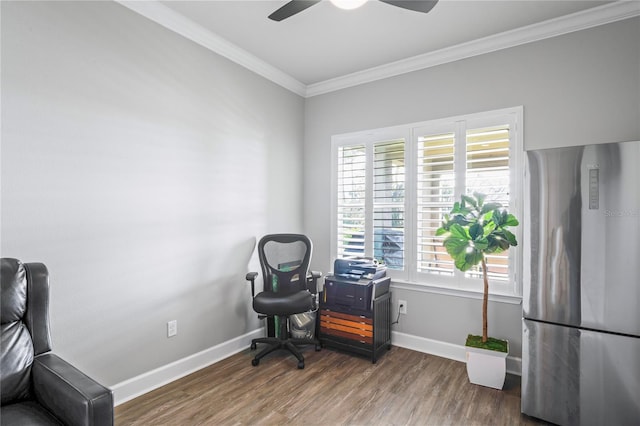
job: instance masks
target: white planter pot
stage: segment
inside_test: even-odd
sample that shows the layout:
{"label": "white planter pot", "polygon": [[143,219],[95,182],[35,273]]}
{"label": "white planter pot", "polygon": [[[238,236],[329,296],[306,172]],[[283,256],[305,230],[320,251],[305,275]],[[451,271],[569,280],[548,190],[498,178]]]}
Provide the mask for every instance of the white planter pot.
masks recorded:
{"label": "white planter pot", "polygon": [[471,383],[493,388],[498,389],[502,389],[504,385],[506,374],[506,358],[509,353],[500,352],[466,346],[466,364],[468,376]]}

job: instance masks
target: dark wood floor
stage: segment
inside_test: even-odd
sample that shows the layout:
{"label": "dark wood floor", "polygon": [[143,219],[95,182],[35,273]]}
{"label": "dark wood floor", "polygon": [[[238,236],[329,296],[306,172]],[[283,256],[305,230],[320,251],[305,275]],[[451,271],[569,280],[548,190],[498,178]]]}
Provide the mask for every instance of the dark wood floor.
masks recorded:
{"label": "dark wood floor", "polygon": [[374,364],[366,358],[324,348],[320,353],[309,347],[304,349],[306,368],[299,371],[296,359],[282,351],[269,355],[256,368],[251,365],[252,352],[247,350],[126,403],[116,407],[116,425],[291,425],[315,424],[332,425],[532,425],[541,423],[520,413],[520,377],[509,375],[502,391],[470,384],[466,376],[466,364],[394,346]]}

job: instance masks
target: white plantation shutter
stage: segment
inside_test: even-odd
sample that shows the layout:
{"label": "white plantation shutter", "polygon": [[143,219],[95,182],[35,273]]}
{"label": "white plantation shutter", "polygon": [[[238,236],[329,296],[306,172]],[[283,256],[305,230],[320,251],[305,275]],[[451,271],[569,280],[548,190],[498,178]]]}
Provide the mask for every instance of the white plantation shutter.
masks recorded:
{"label": "white plantation shutter", "polygon": [[388,268],[399,270],[404,269],[404,248],[405,172],[405,143],[403,139],[375,143],[373,149],[373,229],[374,257],[378,260],[384,262]]}
{"label": "white plantation shutter", "polygon": [[454,267],[453,261],[442,245],[443,238],[435,235],[436,229],[441,225],[443,215],[449,212],[455,200],[455,179],[454,170],[455,134],[452,132],[427,136],[418,136],[417,141],[417,244],[417,271],[448,275],[453,275]]}
{"label": "white plantation shutter", "polygon": [[[479,192],[487,195],[485,202],[498,202],[511,211],[510,200],[510,158],[509,154],[510,142],[509,125],[497,126],[477,129],[467,130],[466,135],[466,171],[465,186],[467,195]],[[490,281],[499,280],[504,281],[508,279],[508,251],[495,255],[487,256],[487,268]],[[469,272],[470,276],[481,277],[481,272],[478,267]]]}
{"label": "white plantation shutter", "polygon": [[337,235],[338,257],[345,257],[357,255],[364,255],[365,218],[366,186],[366,151],[363,145],[339,147],[338,152],[337,185]]}

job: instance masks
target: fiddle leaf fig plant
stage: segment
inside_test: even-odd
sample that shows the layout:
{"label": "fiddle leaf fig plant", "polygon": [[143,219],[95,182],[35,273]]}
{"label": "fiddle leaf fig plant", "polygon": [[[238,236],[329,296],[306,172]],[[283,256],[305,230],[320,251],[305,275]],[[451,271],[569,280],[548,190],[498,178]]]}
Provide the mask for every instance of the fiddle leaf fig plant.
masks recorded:
{"label": "fiddle leaf fig plant", "polygon": [[[488,298],[488,275],[486,259],[486,255],[503,252],[512,246],[517,246],[516,236],[507,228],[518,226],[519,222],[515,216],[507,211],[500,203],[490,202],[485,203],[486,195],[474,191],[473,196],[462,195],[460,201],[455,203],[449,214],[445,215],[441,226],[436,232],[436,236],[445,236],[443,244],[447,252],[453,259],[457,269],[464,272],[481,263],[484,285],[482,315],[482,347],[486,346],[492,339],[488,338],[487,312]],[[474,337],[470,335],[467,341],[469,346],[469,338]]]}

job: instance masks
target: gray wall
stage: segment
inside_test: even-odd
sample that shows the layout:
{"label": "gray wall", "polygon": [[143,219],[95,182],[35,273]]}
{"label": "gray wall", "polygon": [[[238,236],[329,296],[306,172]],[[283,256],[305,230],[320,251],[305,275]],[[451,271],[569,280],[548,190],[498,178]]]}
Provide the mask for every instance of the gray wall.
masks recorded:
{"label": "gray wall", "polygon": [[[55,351],[109,386],[252,331],[260,325],[250,307],[250,288],[243,279],[248,269],[259,270],[253,252],[255,238],[269,232],[302,232],[302,151],[304,99],[112,2],[2,2],[1,256],[44,262],[50,270],[52,335]],[[178,336],[166,338],[166,321],[178,319]]]}
{"label": "gray wall", "polygon": [[[330,249],[330,153],[332,135],[521,105],[524,105],[524,142],[527,149],[617,141],[640,140],[640,21],[636,18],[427,69],[311,98],[306,103],[305,144],[305,224],[315,246],[314,268],[326,271],[331,268]],[[480,333],[480,300],[422,292],[396,289],[393,298],[408,300],[408,314],[402,317],[396,330],[413,335],[461,345],[468,332]],[[490,302],[489,334],[511,340],[511,354],[518,358],[521,353],[521,305]]]}

